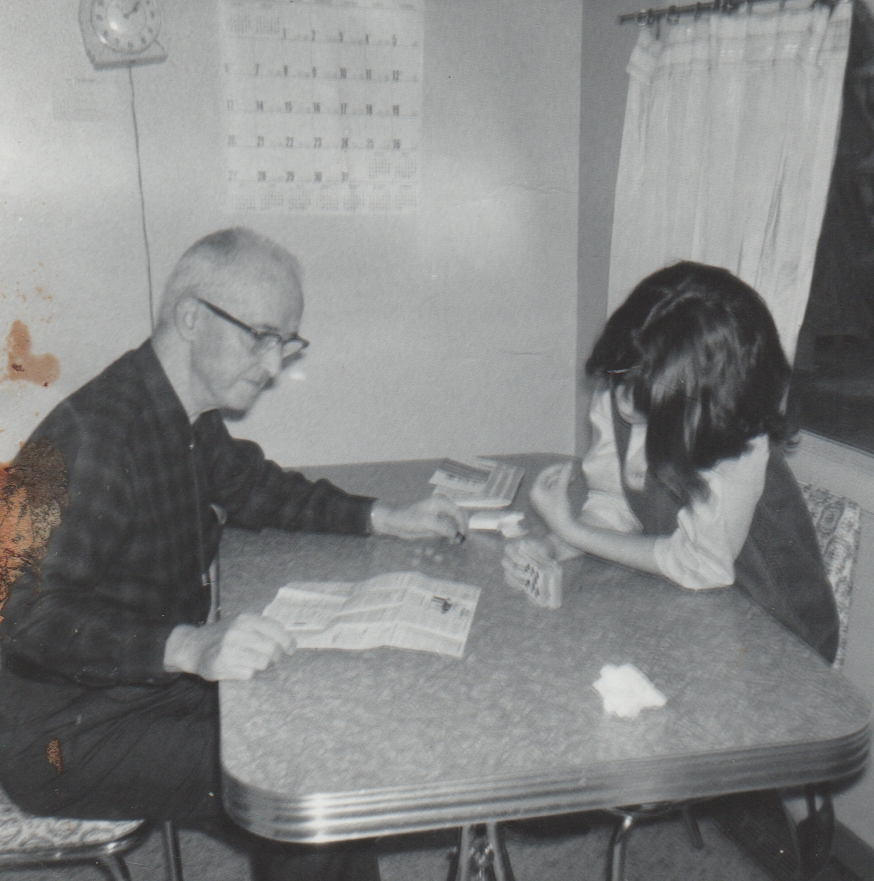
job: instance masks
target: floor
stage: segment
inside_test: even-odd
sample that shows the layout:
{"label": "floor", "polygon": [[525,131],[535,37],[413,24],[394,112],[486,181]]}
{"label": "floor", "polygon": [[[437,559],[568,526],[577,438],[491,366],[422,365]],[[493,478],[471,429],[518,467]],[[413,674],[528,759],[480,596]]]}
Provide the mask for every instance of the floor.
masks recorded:
{"label": "floor", "polygon": [[[684,825],[677,819],[670,818],[649,822],[631,833],[626,862],[626,881],[769,881],[770,876],[737,846],[722,835],[716,825],[705,818],[699,821],[705,848],[699,851],[691,849]],[[508,828],[507,845],[516,881],[602,881],[606,876],[606,857],[612,825],[602,815],[588,815],[529,828]],[[383,881],[445,881],[450,864],[448,855],[455,839],[450,831],[385,839],[380,841],[380,864]],[[186,881],[246,881],[249,877],[246,857],[198,833],[182,831],[181,846]],[[165,877],[160,835],[154,834],[127,858],[133,881],[160,881]],[[3,881],[100,881],[101,875],[92,865],[50,870],[43,869],[0,872]],[[834,863],[822,877],[822,881],[856,881],[855,877]]]}

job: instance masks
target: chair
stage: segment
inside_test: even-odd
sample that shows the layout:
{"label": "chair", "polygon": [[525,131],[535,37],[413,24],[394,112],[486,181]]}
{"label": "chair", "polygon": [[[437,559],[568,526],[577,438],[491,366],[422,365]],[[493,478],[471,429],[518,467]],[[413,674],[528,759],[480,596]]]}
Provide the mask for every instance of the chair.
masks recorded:
{"label": "chair", "polygon": [[801,489],[811,516],[828,578],[836,603],[839,619],[839,644],[833,667],[839,670],[845,661],[853,580],[853,570],[858,552],[861,534],[861,506],[856,502],[811,483],[800,483]]}
{"label": "chair", "polygon": [[[807,816],[797,821],[779,793],[741,795],[726,803],[728,809],[718,813],[717,821],[726,833],[753,852],[775,877],[812,879],[821,871],[829,857],[835,830],[835,816],[829,787],[805,787],[802,798],[806,802]],[[839,670],[845,659],[853,581],[852,577],[861,535],[861,506],[855,502],[812,483],[800,483],[801,489],[813,522],[818,542],[835,599],[839,618],[839,644],[833,667]],[[635,806],[615,809],[609,812],[620,819],[611,838],[608,868],[609,881],[622,881],[627,840],[635,823],[677,811],[681,811],[692,848],[701,849],[703,842],[697,824],[691,812],[692,802]],[[785,825],[788,848],[781,848],[759,826],[756,813],[775,814]]]}
{"label": "chair", "polygon": [[[68,865],[78,863],[95,863],[113,881],[131,881],[124,855],[140,845],[155,826],[147,821],[103,821],[34,816],[17,807],[0,787],[0,868],[18,869]],[[183,881],[178,831],[174,821],[164,821],[161,825],[168,881]],[[210,565],[211,597],[210,621],[215,621],[218,615],[218,557]],[[215,512],[223,524],[225,514],[219,509]]]}
{"label": "chair", "polygon": [[[94,863],[113,881],[131,881],[124,855],[141,844],[154,827],[145,821],[109,821],[83,820],[33,816],[20,809],[0,789],[0,868],[14,869],[56,867],[79,863]],[[177,829],[171,820],[162,824],[168,881],[183,881]]]}
{"label": "chair", "polygon": [[[835,836],[835,815],[830,786],[810,786],[788,793],[755,793],[737,796],[715,818],[724,832],[746,848],[777,878],[812,879],[819,875],[829,858]],[[802,482],[800,486],[813,522],[828,579],[834,595],[839,619],[839,643],[833,667],[839,670],[845,661],[854,568],[860,543],[862,509],[858,503],[815,484]],[[806,805],[806,817],[797,818],[801,805]],[[772,829],[774,819],[782,828]],[[785,839],[789,847],[780,847]]]}

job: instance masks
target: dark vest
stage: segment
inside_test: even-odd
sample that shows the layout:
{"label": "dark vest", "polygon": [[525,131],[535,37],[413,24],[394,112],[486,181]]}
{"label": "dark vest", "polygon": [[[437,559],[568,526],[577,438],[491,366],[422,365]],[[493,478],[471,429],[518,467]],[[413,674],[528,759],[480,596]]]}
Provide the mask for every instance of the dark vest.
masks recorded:
{"label": "dark vest", "polygon": [[[833,593],[827,578],[811,519],[799,487],[780,449],[772,444],[762,495],[757,505],[746,541],[735,563],[735,586],[805,641],[828,661],[833,662],[838,645],[839,625]],[[648,470],[643,491],[632,490],[624,481],[624,466],[632,427],[619,416],[614,400],[613,409],[613,427],[623,475],[622,486],[629,505],[648,535],[670,535],[675,531],[682,502]]]}

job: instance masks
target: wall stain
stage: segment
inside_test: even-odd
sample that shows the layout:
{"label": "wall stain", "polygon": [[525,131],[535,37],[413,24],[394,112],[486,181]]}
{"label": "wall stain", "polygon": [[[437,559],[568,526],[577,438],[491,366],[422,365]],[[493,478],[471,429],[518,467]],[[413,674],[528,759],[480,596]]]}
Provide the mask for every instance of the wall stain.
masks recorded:
{"label": "wall stain", "polygon": [[11,587],[24,568],[38,569],[45,554],[51,532],[60,522],[62,512],[67,502],[67,479],[65,462],[61,452],[46,438],[25,444],[14,461],[0,466],[0,611],[8,598]]}
{"label": "wall stain", "polygon": [[7,355],[8,359],[7,372],[0,377],[0,382],[7,380],[26,380],[47,387],[60,377],[60,366],[57,357],[49,353],[35,355],[31,353],[32,341],[30,331],[24,322],[15,320],[7,337]]}

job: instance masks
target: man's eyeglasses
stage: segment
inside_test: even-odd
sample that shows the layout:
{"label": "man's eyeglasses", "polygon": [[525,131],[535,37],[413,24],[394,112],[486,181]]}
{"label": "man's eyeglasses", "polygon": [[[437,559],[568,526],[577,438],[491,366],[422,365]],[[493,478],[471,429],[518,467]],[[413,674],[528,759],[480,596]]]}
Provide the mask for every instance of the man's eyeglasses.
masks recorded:
{"label": "man's eyeglasses", "polygon": [[276,331],[260,330],[252,327],[204,299],[196,298],[199,303],[203,305],[214,314],[246,332],[252,340],[251,353],[260,356],[274,350],[279,346],[282,359],[294,357],[308,347],[309,341],[299,336],[296,332],[285,338]]}

